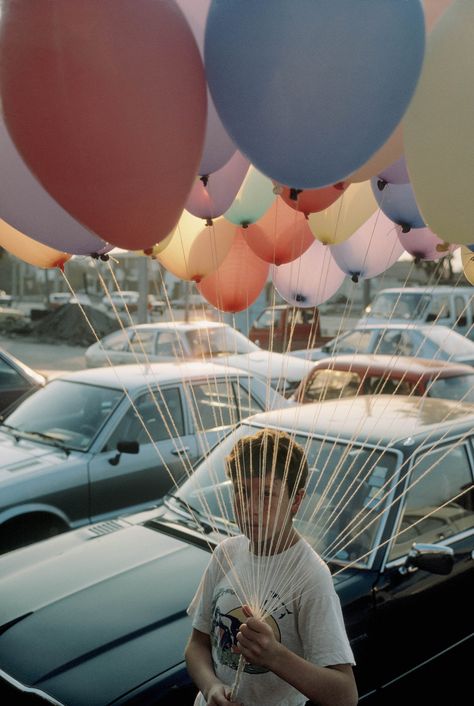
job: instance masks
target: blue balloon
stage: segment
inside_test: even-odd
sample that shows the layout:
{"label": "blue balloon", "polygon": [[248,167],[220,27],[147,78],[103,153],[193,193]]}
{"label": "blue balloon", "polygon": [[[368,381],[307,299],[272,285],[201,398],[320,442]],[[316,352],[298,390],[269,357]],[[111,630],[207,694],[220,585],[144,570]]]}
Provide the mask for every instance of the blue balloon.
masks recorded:
{"label": "blue balloon", "polygon": [[474,252],[474,244],[469,244],[471,245],[467,245],[467,247],[470,251]]}
{"label": "blue balloon", "polygon": [[418,208],[411,183],[403,184],[391,184],[377,178],[373,177],[371,181],[372,190],[380,208],[387,217],[395,223],[401,226],[405,233],[413,228],[422,228],[426,225]]}
{"label": "blue balloon", "polygon": [[420,0],[226,0],[213,0],[208,14],[204,55],[209,88],[222,122],[238,147],[261,172],[278,182],[296,188],[320,188],[340,181],[360,167],[383,145],[402,118],[413,94],[420,74],[425,48],[424,12]]}

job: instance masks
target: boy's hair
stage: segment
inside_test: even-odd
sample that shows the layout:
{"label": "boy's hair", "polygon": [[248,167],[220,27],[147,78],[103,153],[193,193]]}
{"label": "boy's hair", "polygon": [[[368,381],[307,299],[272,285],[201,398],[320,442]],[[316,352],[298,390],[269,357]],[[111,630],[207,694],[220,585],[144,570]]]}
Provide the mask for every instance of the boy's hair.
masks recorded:
{"label": "boy's hair", "polygon": [[286,482],[290,498],[306,485],[308,474],[308,463],[302,446],[296,442],[286,432],[272,429],[264,429],[253,435],[244,437],[238,440],[225,460],[227,474],[234,483],[244,478],[251,478],[274,473],[275,477]]}

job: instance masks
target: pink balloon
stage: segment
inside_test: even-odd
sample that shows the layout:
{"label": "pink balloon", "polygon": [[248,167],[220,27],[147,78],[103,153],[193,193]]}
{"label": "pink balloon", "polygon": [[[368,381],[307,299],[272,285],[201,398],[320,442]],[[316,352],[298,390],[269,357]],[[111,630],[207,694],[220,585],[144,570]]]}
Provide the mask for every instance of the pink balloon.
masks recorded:
{"label": "pink balloon", "polygon": [[[205,138],[201,161],[198,171],[198,175],[208,175],[218,170],[227,163],[237,148],[225,129],[217,113],[213,100],[208,87],[207,92],[207,101],[208,105]],[[207,17],[211,0],[176,0],[187,20],[192,30],[202,57],[203,57],[204,37]]]}
{"label": "pink balloon", "polygon": [[[242,233],[243,229],[239,229],[229,253],[217,270],[202,279],[197,286],[198,289],[204,298],[219,310],[227,312],[238,312],[248,308],[258,297],[263,288],[268,277],[269,265],[255,255],[249,247]],[[259,226],[251,225],[245,230],[250,232],[255,237],[259,237]]]}
{"label": "pink balloon", "polygon": [[408,233],[403,233],[401,226],[396,226],[399,240],[405,250],[417,260],[422,260],[435,261],[440,259],[448,253],[452,252],[460,246],[446,243],[436,235],[427,227],[415,229],[411,229]]}
{"label": "pink balloon", "polygon": [[396,262],[403,253],[404,249],[398,237],[398,232],[394,223],[381,211],[377,210],[349,239],[340,244],[329,246],[332,254],[339,267],[356,282],[361,278],[366,279],[379,275]]}
{"label": "pink balloon", "polygon": [[275,288],[285,301],[294,306],[301,307],[315,307],[331,298],[341,286],[345,278],[345,274],[336,263],[329,248],[316,240],[303,255],[291,262],[277,267],[272,265],[271,274]]}
{"label": "pink balloon", "polygon": [[277,198],[272,205],[257,222],[261,230],[261,236],[255,237],[250,230],[244,234],[248,244],[258,257],[272,264],[281,265],[296,259],[313,244],[314,239],[306,217],[301,213],[286,205],[282,199]]}
{"label": "pink balloon", "polygon": [[24,163],[9,135],[3,120],[0,114],[0,217],[15,229],[35,240],[52,248],[73,254],[84,255],[103,252],[107,247],[106,243],[81,225],[66,212],[46,191]]}
{"label": "pink balloon", "polygon": [[196,180],[185,205],[186,210],[198,218],[211,219],[219,217],[231,206],[240,188],[250,166],[250,162],[240,152],[236,151],[227,164],[207,177]]}

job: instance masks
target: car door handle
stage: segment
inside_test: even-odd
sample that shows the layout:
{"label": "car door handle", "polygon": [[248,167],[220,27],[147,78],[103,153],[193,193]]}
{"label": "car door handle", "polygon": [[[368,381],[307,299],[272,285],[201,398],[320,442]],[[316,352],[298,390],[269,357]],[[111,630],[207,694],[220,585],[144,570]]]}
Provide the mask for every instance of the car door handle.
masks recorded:
{"label": "car door handle", "polygon": [[172,454],[175,455],[181,455],[185,453],[189,452],[190,448],[188,447],[179,447],[181,448],[176,448],[171,451]]}

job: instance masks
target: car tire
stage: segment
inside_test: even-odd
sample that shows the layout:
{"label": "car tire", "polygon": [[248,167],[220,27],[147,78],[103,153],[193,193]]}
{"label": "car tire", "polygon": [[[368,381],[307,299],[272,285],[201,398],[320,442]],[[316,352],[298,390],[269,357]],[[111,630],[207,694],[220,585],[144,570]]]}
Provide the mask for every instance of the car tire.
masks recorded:
{"label": "car tire", "polygon": [[45,515],[33,516],[35,515],[25,515],[13,519],[3,524],[0,528],[0,554],[29,545],[35,542],[50,538],[68,530],[68,526],[56,517]]}

